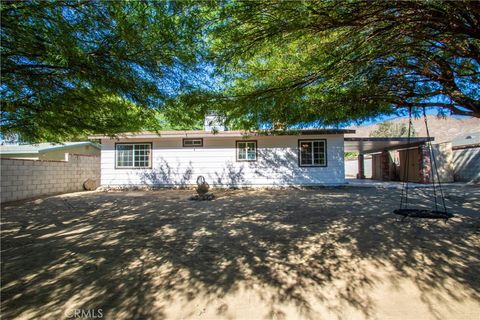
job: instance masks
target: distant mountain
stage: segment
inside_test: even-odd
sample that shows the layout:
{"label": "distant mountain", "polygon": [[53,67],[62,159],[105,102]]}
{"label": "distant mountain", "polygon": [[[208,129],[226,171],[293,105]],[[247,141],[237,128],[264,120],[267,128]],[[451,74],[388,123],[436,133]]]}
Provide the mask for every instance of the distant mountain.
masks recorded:
{"label": "distant mountain", "polygon": [[[452,117],[440,118],[434,115],[428,115],[427,119],[430,135],[435,138],[435,143],[450,141],[459,136],[480,131],[480,118]],[[356,134],[347,134],[346,137],[369,137],[370,133],[378,128],[378,124],[371,124],[373,125],[358,126],[349,128],[356,130]],[[426,134],[424,119],[423,118],[414,118],[412,121],[414,129],[415,127],[416,136],[424,137]],[[389,121],[396,124],[404,123],[408,126],[408,117],[402,117],[386,121]]]}

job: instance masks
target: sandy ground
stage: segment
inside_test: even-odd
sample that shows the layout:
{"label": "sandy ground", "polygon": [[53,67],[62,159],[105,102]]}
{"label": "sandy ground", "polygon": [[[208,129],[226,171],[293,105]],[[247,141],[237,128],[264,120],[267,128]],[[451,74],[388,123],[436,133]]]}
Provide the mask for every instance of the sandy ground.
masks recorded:
{"label": "sandy ground", "polygon": [[[71,319],[77,310],[89,311],[91,316],[99,317],[99,308],[103,319],[480,319],[480,188],[456,187],[447,189],[447,205],[457,216],[446,223],[442,221],[408,220],[402,222],[390,211],[397,207],[400,190],[346,187],[314,190],[257,190],[217,191],[215,201],[196,202],[187,200],[193,191],[179,190],[77,193],[7,204],[2,207],[1,319]],[[427,204],[425,190],[417,190],[414,202],[419,205]]]}

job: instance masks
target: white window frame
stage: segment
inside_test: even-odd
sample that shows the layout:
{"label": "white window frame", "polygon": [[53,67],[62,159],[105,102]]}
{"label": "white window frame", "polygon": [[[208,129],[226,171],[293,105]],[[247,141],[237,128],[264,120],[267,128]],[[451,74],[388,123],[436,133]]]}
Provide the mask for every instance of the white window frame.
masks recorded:
{"label": "white window frame", "polygon": [[[198,147],[203,147],[203,138],[184,138],[182,143],[183,147],[191,148]],[[187,142],[191,142],[194,144],[189,145],[185,143]]]}
{"label": "white window frame", "polygon": [[[301,139],[303,140],[298,140],[298,165],[301,167],[327,167],[327,143],[326,139]],[[302,163],[302,143],[311,143],[311,151],[310,153],[311,163],[309,164]],[[323,143],[323,163],[315,163],[314,154],[314,143]]]}
{"label": "white window frame", "polygon": [[[255,140],[238,140],[240,141],[236,141],[236,161],[239,162],[253,162],[257,161],[258,155],[257,145],[257,141]],[[248,152],[249,144],[253,144],[254,145],[255,157],[254,159],[248,159]],[[240,149],[244,149],[245,154],[246,158],[244,159],[240,159]],[[245,147],[240,148],[239,144],[245,144]]]}
{"label": "white window frame", "polygon": [[[150,142],[137,142],[135,143],[116,143],[115,146],[115,169],[140,169],[151,168],[152,166],[152,143]],[[124,145],[132,146],[132,165],[130,166],[119,166],[118,163],[118,146],[126,146]],[[135,162],[136,157],[135,150],[135,146],[139,146],[140,145],[144,146],[147,145],[148,147],[146,155],[138,155],[139,156],[148,156],[148,165],[146,166],[135,166]]]}

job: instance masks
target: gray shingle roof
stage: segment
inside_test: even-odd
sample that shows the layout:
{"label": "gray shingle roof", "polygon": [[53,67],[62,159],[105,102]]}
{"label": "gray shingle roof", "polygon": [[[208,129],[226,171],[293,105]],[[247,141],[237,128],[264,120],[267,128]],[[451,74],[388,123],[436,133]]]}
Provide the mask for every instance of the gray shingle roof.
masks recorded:
{"label": "gray shingle roof", "polygon": [[12,145],[0,145],[0,154],[19,154],[23,153],[28,154],[37,153],[47,151],[63,149],[67,149],[70,147],[76,147],[85,145],[89,145],[101,149],[98,145],[94,143],[86,141],[80,142],[67,142],[55,144],[53,143],[26,144]]}
{"label": "gray shingle roof", "polygon": [[456,137],[452,140],[452,146],[470,145],[475,144],[480,144],[480,132],[476,132],[472,133],[469,133],[460,135]]}

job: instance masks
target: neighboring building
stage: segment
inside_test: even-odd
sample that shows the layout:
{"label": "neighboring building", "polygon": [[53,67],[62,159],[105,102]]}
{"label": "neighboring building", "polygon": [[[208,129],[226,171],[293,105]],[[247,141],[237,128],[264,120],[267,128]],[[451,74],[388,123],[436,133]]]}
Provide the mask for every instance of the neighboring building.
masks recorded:
{"label": "neighboring building", "polygon": [[45,143],[34,144],[2,145],[0,147],[0,157],[3,158],[26,159],[33,160],[65,160],[65,153],[88,155],[100,155],[100,146],[92,142],[66,142],[61,144]]}
{"label": "neighboring building", "polygon": [[480,132],[473,132],[475,133],[463,134],[453,139],[451,143],[451,147],[453,154],[453,159],[454,177],[455,181],[474,183],[480,183]]}
{"label": "neighboring building", "polygon": [[203,176],[210,186],[223,187],[266,186],[296,186],[341,185],[345,183],[344,162],[344,133],[352,133],[352,130],[323,129],[310,129],[277,134],[273,132],[211,131],[175,131],[131,133],[123,134],[117,139],[101,135],[93,135],[88,138],[101,140],[101,186],[154,186],[169,187],[195,185],[198,176]]}
{"label": "neighboring building", "polygon": [[456,137],[451,141],[452,145],[452,149],[456,150],[463,149],[476,148],[480,148],[480,132],[473,132],[475,133],[462,134]]}

